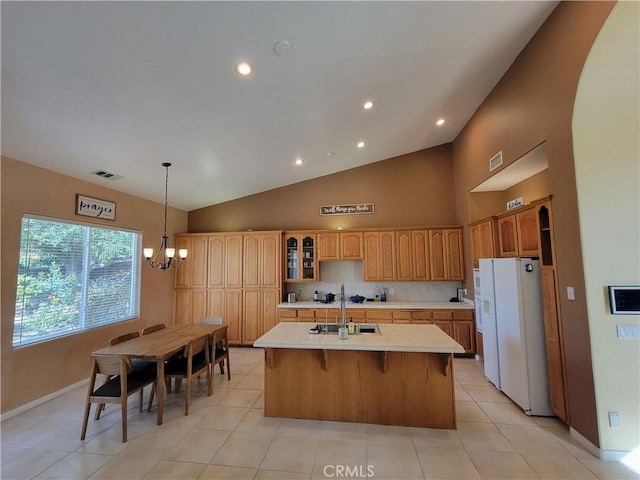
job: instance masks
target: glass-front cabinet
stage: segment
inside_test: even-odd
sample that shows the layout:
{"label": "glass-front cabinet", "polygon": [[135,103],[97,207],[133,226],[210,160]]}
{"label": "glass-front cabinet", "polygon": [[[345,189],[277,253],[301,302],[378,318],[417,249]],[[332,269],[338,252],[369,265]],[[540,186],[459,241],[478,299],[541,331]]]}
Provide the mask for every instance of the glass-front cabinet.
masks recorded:
{"label": "glass-front cabinet", "polygon": [[319,280],[317,264],[316,245],[316,235],[311,233],[291,233],[285,233],[285,253],[284,257],[286,262],[285,269],[285,282],[315,282]]}

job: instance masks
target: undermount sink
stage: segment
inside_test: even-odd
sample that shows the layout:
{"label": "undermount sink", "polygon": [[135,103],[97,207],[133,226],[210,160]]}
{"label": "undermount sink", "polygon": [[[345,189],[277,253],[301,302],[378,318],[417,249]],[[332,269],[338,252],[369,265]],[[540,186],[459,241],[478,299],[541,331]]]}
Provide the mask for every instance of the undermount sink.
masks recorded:
{"label": "undermount sink", "polygon": [[[318,323],[314,328],[310,329],[310,333],[325,334],[338,334],[339,324],[326,324]],[[377,324],[356,324],[356,334],[380,334],[379,329]]]}

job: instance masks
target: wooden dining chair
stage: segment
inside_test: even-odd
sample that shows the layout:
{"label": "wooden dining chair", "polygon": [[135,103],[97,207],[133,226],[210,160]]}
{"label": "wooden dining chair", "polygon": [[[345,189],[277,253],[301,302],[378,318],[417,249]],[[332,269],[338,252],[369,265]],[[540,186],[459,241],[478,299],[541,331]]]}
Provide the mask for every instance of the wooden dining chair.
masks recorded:
{"label": "wooden dining chair", "polygon": [[[223,325],[223,317],[219,316],[212,317],[201,317],[198,322],[199,324],[214,325]],[[224,362],[219,362],[220,373],[224,375]],[[214,350],[213,347],[210,354],[212,361],[215,357]],[[211,347],[216,346],[216,348],[222,348],[214,343]],[[213,368],[212,373],[213,375]]]}
{"label": "wooden dining chair", "polygon": [[224,374],[224,369],[223,365],[226,361],[226,365],[228,380],[230,380],[229,346],[228,345],[228,330],[225,326],[225,328],[217,330],[212,334],[211,347],[211,358],[212,374],[215,364],[219,364],[221,373]]}
{"label": "wooden dining chair", "polygon": [[161,323],[157,324],[143,328],[142,331],[142,335],[146,335],[166,328],[165,324]]}
{"label": "wooden dining chair", "polygon": [[[207,396],[212,395],[212,387],[209,350],[209,334],[200,337],[192,341],[187,345],[181,358],[174,358],[169,360],[165,366],[165,378],[169,379],[176,378],[176,394],[180,389],[179,382],[182,378],[186,380],[185,393],[185,415],[189,415],[189,407],[192,379],[200,377],[202,374],[206,374],[207,386]],[[199,354],[204,353],[204,355]]]}
{"label": "wooden dining chair", "polygon": [[[127,443],[127,401],[129,396],[139,391],[141,395],[139,408],[142,412],[142,392],[145,386],[153,385],[152,391],[149,400],[148,410],[150,410],[155,391],[156,371],[149,370],[134,371],[129,358],[112,355],[98,355],[92,357],[92,370],[84,413],[81,436],[81,440],[85,439],[91,404],[96,403],[103,405],[107,403],[120,404],[122,419],[122,441]],[[96,389],[97,374],[105,375],[110,379]],[[98,407],[96,411],[95,420],[99,420],[102,408]]]}

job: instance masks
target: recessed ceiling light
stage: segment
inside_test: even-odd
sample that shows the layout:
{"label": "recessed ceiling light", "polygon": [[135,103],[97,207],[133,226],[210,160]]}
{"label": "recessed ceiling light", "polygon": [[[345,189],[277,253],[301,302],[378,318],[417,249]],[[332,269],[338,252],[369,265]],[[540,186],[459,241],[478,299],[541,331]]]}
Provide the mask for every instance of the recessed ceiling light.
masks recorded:
{"label": "recessed ceiling light", "polygon": [[305,162],[300,158],[296,158],[296,159],[294,163],[299,166],[303,164]]}
{"label": "recessed ceiling light", "polygon": [[370,100],[368,100],[363,104],[363,108],[366,110],[369,110],[373,108],[374,106],[374,102]]}
{"label": "recessed ceiling light", "polygon": [[365,147],[365,142],[363,141],[361,141],[357,143],[357,147],[360,148],[360,149]]}
{"label": "recessed ceiling light", "polygon": [[336,152],[335,152],[331,151],[333,152],[328,152],[327,155],[327,157],[332,157],[336,155]]}
{"label": "recessed ceiling light", "polygon": [[247,76],[251,74],[253,70],[252,66],[249,63],[245,62],[241,62],[236,65],[235,69],[238,74],[242,76]]}
{"label": "recessed ceiling light", "polygon": [[446,121],[442,118],[441,118],[437,120],[436,123],[437,126],[442,126],[445,122]]}

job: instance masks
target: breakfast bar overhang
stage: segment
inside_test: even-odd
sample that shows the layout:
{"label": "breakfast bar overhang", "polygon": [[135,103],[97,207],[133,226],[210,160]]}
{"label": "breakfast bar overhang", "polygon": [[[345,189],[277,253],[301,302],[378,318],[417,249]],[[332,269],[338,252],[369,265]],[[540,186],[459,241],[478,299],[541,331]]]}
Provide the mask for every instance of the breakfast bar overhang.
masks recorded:
{"label": "breakfast bar overhang", "polygon": [[352,335],[344,341],[334,334],[309,334],[315,323],[280,323],[257,340],[253,346],[265,349],[265,416],[451,429],[456,429],[453,353],[464,353],[464,348],[435,325],[380,324],[379,333]]}

